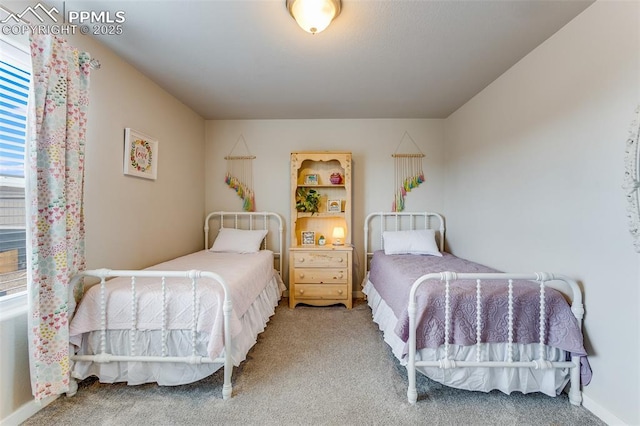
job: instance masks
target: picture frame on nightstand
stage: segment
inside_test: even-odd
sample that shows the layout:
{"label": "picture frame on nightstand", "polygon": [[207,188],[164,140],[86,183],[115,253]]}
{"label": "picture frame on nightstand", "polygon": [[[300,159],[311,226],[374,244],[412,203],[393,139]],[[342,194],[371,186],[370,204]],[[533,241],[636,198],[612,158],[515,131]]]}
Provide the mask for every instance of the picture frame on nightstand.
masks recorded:
{"label": "picture frame on nightstand", "polygon": [[302,231],[301,234],[301,245],[307,246],[314,245],[315,245],[315,232],[313,231]]}

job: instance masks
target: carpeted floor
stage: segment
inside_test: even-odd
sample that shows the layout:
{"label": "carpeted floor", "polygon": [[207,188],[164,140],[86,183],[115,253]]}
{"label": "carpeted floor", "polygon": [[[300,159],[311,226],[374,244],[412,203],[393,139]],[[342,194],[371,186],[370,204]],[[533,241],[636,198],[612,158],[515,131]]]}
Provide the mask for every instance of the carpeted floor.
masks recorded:
{"label": "carpeted floor", "polygon": [[441,425],[603,425],[601,421],[584,408],[572,406],[565,394],[554,399],[540,394],[513,394],[468,392],[445,387],[418,374],[419,402],[413,406],[407,403],[406,394],[407,378],[405,369],[399,365],[382,339],[381,333],[371,319],[371,312],[365,302],[359,300],[351,311],[341,306],[323,308],[302,306],[290,311],[284,298],[267,327],[249,353],[247,360],[233,371],[233,398],[224,402],[221,397],[222,370],[197,383],[174,387],[159,387],[153,384],[139,386],[105,385],[89,379],[81,383],[77,395],[71,398],[62,396],[27,421],[25,425],[361,425],[393,425],[418,424]]}

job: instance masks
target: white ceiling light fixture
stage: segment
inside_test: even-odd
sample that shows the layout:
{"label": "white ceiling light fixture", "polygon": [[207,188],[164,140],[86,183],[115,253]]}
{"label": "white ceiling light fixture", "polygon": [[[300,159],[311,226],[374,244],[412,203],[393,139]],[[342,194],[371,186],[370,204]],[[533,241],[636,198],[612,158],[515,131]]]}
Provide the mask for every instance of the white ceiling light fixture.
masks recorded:
{"label": "white ceiling light fixture", "polygon": [[340,14],[341,4],[341,0],[286,0],[286,5],[291,15],[302,29],[312,34],[318,33],[327,28],[332,21]]}

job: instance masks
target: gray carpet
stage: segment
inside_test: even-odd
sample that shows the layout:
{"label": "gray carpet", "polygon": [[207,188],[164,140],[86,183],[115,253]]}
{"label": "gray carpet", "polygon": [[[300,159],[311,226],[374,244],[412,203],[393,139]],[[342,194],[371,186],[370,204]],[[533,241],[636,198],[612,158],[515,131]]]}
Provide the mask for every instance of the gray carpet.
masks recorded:
{"label": "gray carpet", "polygon": [[445,387],[418,374],[419,401],[415,406],[408,405],[406,398],[407,377],[405,369],[399,365],[382,339],[381,333],[371,319],[371,312],[365,302],[358,301],[350,312],[341,306],[323,308],[302,306],[290,311],[284,298],[264,332],[249,353],[247,360],[234,370],[233,379],[234,389],[232,399],[225,401],[221,400],[222,371],[194,384],[175,387],[162,387],[152,384],[138,386],[104,385],[90,379],[81,383],[77,395],[71,398],[61,397],[28,420],[24,425],[236,425],[296,425],[300,424],[327,425],[389,425],[393,424],[468,425],[599,425],[605,424],[584,408],[572,406],[565,394],[554,399],[540,394],[513,394],[469,392]]}

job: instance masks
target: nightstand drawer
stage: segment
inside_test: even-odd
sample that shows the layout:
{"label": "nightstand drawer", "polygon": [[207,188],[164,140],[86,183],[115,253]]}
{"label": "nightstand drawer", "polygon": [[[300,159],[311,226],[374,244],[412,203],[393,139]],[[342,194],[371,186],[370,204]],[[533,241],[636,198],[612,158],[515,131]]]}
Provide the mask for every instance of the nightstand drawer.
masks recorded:
{"label": "nightstand drawer", "polygon": [[315,252],[311,251],[307,252],[302,251],[293,253],[294,259],[294,267],[299,268],[299,267],[310,268],[334,267],[346,268],[348,265],[348,253],[346,252],[321,251]]}
{"label": "nightstand drawer", "polygon": [[295,289],[295,298],[300,300],[309,299],[319,299],[342,300],[347,299],[348,296],[347,285],[328,285],[324,284],[320,285],[316,284],[296,284]]}
{"label": "nightstand drawer", "polygon": [[294,271],[295,283],[315,283],[319,284],[324,283],[347,283],[348,273],[348,269],[325,268],[327,269],[319,268],[296,268]]}

